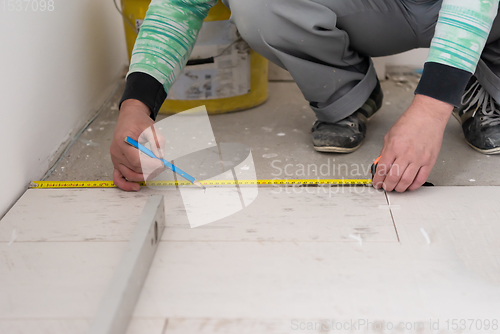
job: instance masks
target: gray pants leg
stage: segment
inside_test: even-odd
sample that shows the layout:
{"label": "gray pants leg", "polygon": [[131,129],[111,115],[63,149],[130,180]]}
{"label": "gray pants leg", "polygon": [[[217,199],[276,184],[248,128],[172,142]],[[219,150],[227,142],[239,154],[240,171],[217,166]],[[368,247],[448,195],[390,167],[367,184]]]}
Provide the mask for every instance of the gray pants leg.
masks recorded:
{"label": "gray pants leg", "polygon": [[[420,24],[420,32],[411,24],[414,18],[402,1],[386,0],[224,0],[225,4],[231,9],[232,19],[243,37],[253,49],[278,65],[288,70],[320,120],[334,123],[350,115],[364,104],[377,83],[376,73],[369,57],[393,54],[421,46],[423,40],[432,38],[434,25],[440,6],[437,2],[424,1],[427,5],[421,5],[419,10],[423,13],[434,6],[435,17],[425,17]],[[407,1],[411,4],[415,1]]]}
{"label": "gray pants leg", "polygon": [[[235,23],[242,36],[252,48],[273,62],[289,71],[319,119],[328,122],[335,122],[348,116],[364,104],[378,81],[370,57],[390,55],[421,47],[429,47],[434,31],[441,5],[441,0],[263,0],[222,0],[232,11],[231,21]],[[495,22],[490,43],[486,48],[476,74],[479,80],[496,99],[500,102],[500,57],[500,23]]]}

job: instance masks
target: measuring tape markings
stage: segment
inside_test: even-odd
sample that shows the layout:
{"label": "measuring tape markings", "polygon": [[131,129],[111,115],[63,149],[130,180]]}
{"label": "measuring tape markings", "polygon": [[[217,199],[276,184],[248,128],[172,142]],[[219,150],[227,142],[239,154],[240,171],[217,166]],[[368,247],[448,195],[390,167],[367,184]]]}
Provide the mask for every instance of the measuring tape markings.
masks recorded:
{"label": "measuring tape markings", "polygon": [[[272,185],[293,186],[297,185],[302,186],[344,185],[371,185],[373,180],[367,179],[260,179],[258,180],[213,180],[199,181],[206,186],[220,186],[235,185],[237,184],[241,186],[250,185],[270,186]],[[38,189],[45,188],[113,188],[117,186],[112,181],[32,181],[29,187]],[[178,186],[191,185],[191,183],[187,181],[156,181],[138,182],[139,185],[144,186]]]}

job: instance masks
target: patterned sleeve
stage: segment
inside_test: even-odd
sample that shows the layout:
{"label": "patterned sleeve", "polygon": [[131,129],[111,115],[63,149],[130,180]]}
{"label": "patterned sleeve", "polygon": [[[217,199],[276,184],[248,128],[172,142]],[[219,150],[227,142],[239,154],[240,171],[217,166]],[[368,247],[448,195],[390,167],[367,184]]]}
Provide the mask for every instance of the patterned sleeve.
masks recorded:
{"label": "patterned sleeve", "polygon": [[421,81],[415,93],[430,96],[442,101],[458,106],[464,89],[471,76],[475,71],[498,11],[499,0],[443,0],[430,50],[429,56],[425,65]]}
{"label": "patterned sleeve", "polygon": [[207,15],[210,8],[215,4],[213,0],[153,0],[150,5],[136,41],[132,54],[130,69],[129,73],[136,72],[143,72],[149,74],[162,83],[167,93],[177,75],[181,72],[189,57],[204,19]]}
{"label": "patterned sleeve", "polygon": [[474,73],[481,54],[485,45],[498,9],[499,0],[444,0],[440,13],[434,36],[431,45],[430,53],[427,61],[439,63],[462,69],[471,73]]}
{"label": "patterned sleeve", "polygon": [[193,48],[199,31],[206,16],[211,7],[215,5],[217,0],[152,0],[137,38],[132,54],[130,67],[127,76],[127,85],[121,102],[127,99],[138,99],[147,105],[151,110],[154,119],[160,107],[166,97],[166,94],[186,64]]}

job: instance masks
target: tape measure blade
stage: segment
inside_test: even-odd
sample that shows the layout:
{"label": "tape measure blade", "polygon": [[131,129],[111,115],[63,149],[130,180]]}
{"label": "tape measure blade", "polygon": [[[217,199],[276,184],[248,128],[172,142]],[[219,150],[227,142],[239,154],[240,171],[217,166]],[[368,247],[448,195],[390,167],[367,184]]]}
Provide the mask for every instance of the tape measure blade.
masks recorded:
{"label": "tape measure blade", "polygon": [[[257,179],[255,180],[209,180],[199,181],[205,186],[233,186],[237,184],[240,186],[247,186],[256,185],[265,187],[266,186],[323,186],[328,185],[332,186],[353,185],[372,185],[372,179]],[[32,181],[28,187],[32,189],[51,188],[111,188],[117,186],[111,181]],[[192,184],[188,181],[176,181],[170,180],[162,181],[156,181],[138,182],[142,186],[191,186]]]}

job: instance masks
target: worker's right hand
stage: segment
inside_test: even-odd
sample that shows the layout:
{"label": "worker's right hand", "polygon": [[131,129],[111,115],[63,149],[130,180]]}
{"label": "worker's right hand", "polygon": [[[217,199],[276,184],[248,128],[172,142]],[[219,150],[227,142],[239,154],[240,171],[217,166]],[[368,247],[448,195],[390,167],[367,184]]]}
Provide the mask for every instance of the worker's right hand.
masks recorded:
{"label": "worker's right hand", "polygon": [[144,104],[137,100],[130,99],[124,101],[121,106],[119,115],[110,149],[111,158],[114,166],[113,180],[116,186],[125,191],[136,191],[140,190],[140,186],[136,182],[150,179],[164,170],[164,166],[161,160],[150,158],[145,155],[140,156],[139,150],[129,145],[124,141],[127,136],[135,140],[144,145],[149,142],[151,147],[151,151],[158,157],[163,158],[164,138],[154,127],[154,122],[150,117],[150,109]]}
{"label": "worker's right hand", "polygon": [[417,94],[409,108],[398,120],[384,137],[384,145],[373,181],[374,188],[382,188],[387,191],[403,192],[407,190],[416,190],[424,184],[437,160],[441,147],[445,128],[453,110],[453,105],[438,100],[427,96]]}

